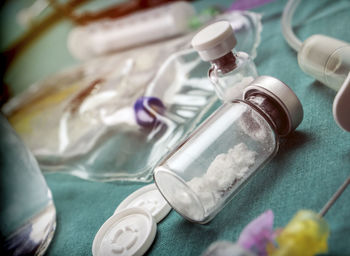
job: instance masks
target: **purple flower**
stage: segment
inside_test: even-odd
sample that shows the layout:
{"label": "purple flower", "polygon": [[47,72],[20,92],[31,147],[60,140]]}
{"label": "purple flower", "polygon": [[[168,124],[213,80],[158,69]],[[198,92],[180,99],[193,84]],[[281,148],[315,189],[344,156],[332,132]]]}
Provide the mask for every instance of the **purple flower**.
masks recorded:
{"label": "purple flower", "polygon": [[157,116],[161,115],[165,112],[165,107],[161,100],[155,97],[141,97],[135,102],[134,107],[134,111],[136,120],[139,125],[145,128],[151,128],[159,124],[159,119],[158,121]]}
{"label": "purple flower", "polygon": [[238,243],[239,245],[248,250],[255,253],[259,256],[267,256],[266,248],[267,244],[273,241],[274,235],[273,227],[274,215],[272,210],[268,210],[262,214],[248,224],[242,231],[239,238]]}

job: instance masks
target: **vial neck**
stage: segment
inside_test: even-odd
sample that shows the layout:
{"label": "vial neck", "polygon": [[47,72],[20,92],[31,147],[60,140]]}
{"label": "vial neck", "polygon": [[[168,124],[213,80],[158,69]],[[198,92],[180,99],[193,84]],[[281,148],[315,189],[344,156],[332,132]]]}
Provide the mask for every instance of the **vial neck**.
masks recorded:
{"label": "vial neck", "polygon": [[233,70],[237,67],[236,61],[236,57],[234,53],[232,52],[230,52],[225,55],[217,59],[211,61],[212,64],[219,70],[224,74],[229,72]]}
{"label": "vial neck", "polygon": [[273,99],[267,95],[259,93],[253,93],[246,98],[246,102],[247,101],[251,103],[263,113],[270,121],[279,135],[281,134],[285,134],[285,131],[288,130],[289,125],[288,118],[285,112],[278,102],[277,102]]}

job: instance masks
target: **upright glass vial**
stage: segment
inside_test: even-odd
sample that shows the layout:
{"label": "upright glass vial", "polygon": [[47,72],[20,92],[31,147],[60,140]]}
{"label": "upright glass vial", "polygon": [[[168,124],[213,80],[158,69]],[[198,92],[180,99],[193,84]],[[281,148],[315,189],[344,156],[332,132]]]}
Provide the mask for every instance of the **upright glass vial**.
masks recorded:
{"label": "upright glass vial", "polygon": [[211,220],[233,197],[261,167],[273,157],[278,150],[279,138],[288,134],[299,125],[303,117],[303,111],[301,103],[291,89],[280,81],[272,77],[262,76],[256,79],[245,89],[243,99],[225,103],[205,121],[155,169],[154,176],[157,187],[172,207],[185,218],[194,222],[205,223]]}
{"label": "upright glass vial", "polygon": [[208,72],[208,75],[214,87],[219,98],[224,101],[229,101],[236,98],[241,98],[244,88],[257,77],[257,71],[254,63],[248,54],[244,52],[236,52],[234,49],[237,43],[232,27],[228,21],[219,21],[204,28],[195,35],[192,40],[192,46],[199,54],[204,61],[210,61],[212,65]]}

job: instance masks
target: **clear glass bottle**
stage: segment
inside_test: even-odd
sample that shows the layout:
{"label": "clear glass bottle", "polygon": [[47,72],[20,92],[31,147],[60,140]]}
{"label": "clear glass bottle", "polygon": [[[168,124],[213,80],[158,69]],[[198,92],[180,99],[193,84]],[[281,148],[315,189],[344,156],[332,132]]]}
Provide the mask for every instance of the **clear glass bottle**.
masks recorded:
{"label": "clear glass bottle", "polygon": [[56,225],[56,211],[50,190],[47,185],[35,159],[31,153],[24,145],[5,118],[0,113],[0,193],[1,197],[0,204],[0,230],[3,255],[44,255],[47,248],[53,237]]}
{"label": "clear glass bottle", "polygon": [[231,102],[226,102],[206,120],[182,143],[157,166],[154,173],[154,179],[158,188],[170,205],[183,217],[194,222],[205,223],[211,220],[238,192],[262,166],[272,158],[278,150],[279,138],[288,134],[299,125],[303,117],[303,112],[301,104],[297,97],[290,88],[280,81],[272,77],[263,76],[257,78],[244,90],[244,100],[237,99]]}
{"label": "clear glass bottle", "polygon": [[255,65],[250,56],[244,52],[236,52],[234,49],[237,43],[232,27],[228,21],[219,21],[204,28],[193,37],[192,44],[193,48],[198,51],[199,54],[204,61],[211,61],[211,67],[208,72],[208,75],[214,87],[219,98],[224,101],[229,101],[237,98],[241,98],[244,88],[257,77],[257,73]]}

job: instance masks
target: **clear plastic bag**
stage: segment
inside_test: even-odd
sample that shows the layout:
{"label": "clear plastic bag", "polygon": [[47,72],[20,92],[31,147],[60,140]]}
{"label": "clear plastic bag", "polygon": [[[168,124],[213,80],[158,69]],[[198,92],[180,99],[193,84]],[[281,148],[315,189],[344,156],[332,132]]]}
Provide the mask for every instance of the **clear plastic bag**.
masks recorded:
{"label": "clear plastic bag", "polygon": [[257,55],[257,48],[261,41],[260,35],[262,30],[261,15],[253,12],[247,11],[231,11],[217,16],[215,20],[226,20],[230,21],[230,23],[235,33],[235,37],[237,38],[237,44],[235,47],[238,51],[242,51],[247,53],[254,59]]}
{"label": "clear plastic bag", "polygon": [[[178,38],[91,61],[81,66],[48,78],[34,85],[25,93],[11,100],[3,109],[9,120],[36,157],[43,171],[63,171],[87,179],[103,181],[119,180],[140,181],[147,182],[151,180],[153,167],[200,122],[201,118],[210,114],[215,108],[215,102],[219,102],[207,77],[208,64],[201,61],[195,51],[189,48],[192,33]],[[156,115],[162,124],[148,130],[137,124],[133,107],[136,100],[142,96],[151,96],[159,98],[164,104],[166,108],[164,115]],[[257,22],[254,26],[255,35],[251,40],[254,44],[248,52],[254,52],[259,40],[260,26],[259,14],[249,13],[248,17],[255,17]],[[233,11],[217,19],[239,19],[242,25],[247,18],[247,12]],[[237,33],[237,42],[247,40]],[[252,36],[249,31],[245,36]]]}

